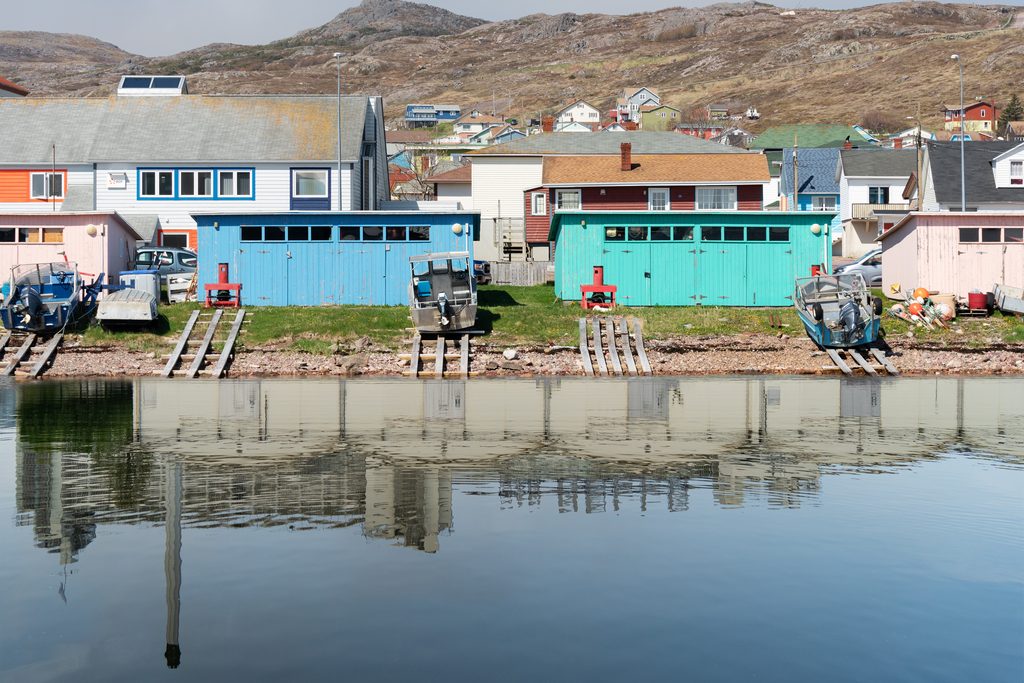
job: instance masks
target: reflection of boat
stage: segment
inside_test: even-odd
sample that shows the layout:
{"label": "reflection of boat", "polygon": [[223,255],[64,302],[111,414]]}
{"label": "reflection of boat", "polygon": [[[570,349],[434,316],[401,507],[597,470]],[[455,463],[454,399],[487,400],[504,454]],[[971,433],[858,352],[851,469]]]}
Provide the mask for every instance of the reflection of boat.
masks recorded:
{"label": "reflection of boat", "polygon": [[91,285],[85,285],[78,272],[77,264],[70,262],[47,263],[18,265],[12,268],[8,294],[0,310],[0,319],[6,329],[42,333],[56,332],[91,313],[95,306],[102,275]]}
{"label": "reflection of boat", "polygon": [[819,346],[830,348],[847,348],[872,344],[878,340],[882,305],[880,299],[871,297],[860,273],[825,275],[797,279],[794,297],[795,308],[810,338]]}
{"label": "reflection of boat", "polygon": [[409,290],[410,310],[414,325],[420,332],[443,332],[469,329],[475,324],[477,309],[477,295],[475,278],[471,274],[473,265],[468,252],[431,253],[410,258],[411,278]]}

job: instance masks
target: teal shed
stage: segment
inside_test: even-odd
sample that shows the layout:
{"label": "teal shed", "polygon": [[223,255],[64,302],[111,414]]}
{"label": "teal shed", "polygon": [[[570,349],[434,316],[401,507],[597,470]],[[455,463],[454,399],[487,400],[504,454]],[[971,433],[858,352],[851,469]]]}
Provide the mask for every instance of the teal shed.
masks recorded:
{"label": "teal shed", "polygon": [[554,246],[556,296],[565,300],[580,299],[580,286],[592,282],[594,266],[604,266],[604,282],[617,287],[617,302],[629,306],[791,306],[795,278],[810,275],[812,266],[822,266],[831,271],[831,239],[828,231],[833,212],[727,211],[605,211],[557,211],[552,219],[549,237]]}

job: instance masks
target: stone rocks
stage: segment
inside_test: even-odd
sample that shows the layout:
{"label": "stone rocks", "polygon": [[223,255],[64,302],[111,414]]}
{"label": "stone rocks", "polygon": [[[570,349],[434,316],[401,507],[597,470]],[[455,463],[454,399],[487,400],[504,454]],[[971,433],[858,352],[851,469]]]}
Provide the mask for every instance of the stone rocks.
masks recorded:
{"label": "stone rocks", "polygon": [[506,348],[502,353],[503,358],[508,361],[511,361],[517,358],[518,353],[516,349],[510,348]]}

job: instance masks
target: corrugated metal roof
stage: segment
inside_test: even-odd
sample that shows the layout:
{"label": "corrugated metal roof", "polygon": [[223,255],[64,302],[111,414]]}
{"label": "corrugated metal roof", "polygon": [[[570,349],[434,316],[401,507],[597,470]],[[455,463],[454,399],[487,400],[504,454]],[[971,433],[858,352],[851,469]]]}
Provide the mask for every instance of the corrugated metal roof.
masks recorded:
{"label": "corrugated metal roof", "polygon": [[766,158],[759,154],[730,155],[718,154],[663,154],[659,155],[632,155],[632,169],[627,171],[621,170],[621,156],[553,156],[544,159],[543,181],[546,184],[601,183],[635,183],[768,182],[770,178]]}
{"label": "corrugated metal roof", "polygon": [[[839,193],[839,185],[836,179],[836,173],[840,150],[836,148],[810,148],[806,149],[798,149],[797,162],[799,193]],[[793,149],[783,149],[783,158],[780,172],[781,192],[785,194],[793,193]]]}
{"label": "corrugated metal roof", "polygon": [[709,142],[687,135],[671,132],[651,132],[630,131],[607,135],[596,133],[552,133],[532,135],[506,143],[470,152],[467,156],[522,155],[552,155],[619,154],[620,144],[626,142],[631,143],[633,154],[658,154],[701,153],[715,154],[750,153],[745,150]]}
{"label": "corrugated metal roof", "polygon": [[[0,127],[5,141],[0,147],[0,163],[50,163],[52,145],[56,145],[57,163],[85,163],[114,161],[193,162],[326,161],[337,159],[337,98],[332,96],[196,96],[113,98],[0,99]],[[342,159],[359,159],[364,129],[373,116],[367,96],[342,97]]]}
{"label": "corrugated metal roof", "polygon": [[841,167],[847,177],[908,177],[912,173],[916,172],[917,164],[917,152],[916,148],[898,149],[870,148],[866,149],[846,149],[840,150]]}

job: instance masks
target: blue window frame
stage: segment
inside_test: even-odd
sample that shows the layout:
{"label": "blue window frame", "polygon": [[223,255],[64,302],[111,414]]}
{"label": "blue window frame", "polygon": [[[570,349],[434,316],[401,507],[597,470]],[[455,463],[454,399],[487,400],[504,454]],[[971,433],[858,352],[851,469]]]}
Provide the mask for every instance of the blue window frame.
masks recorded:
{"label": "blue window frame", "polygon": [[255,168],[249,167],[137,167],[136,186],[136,199],[140,201],[196,200],[211,201],[251,201],[256,198],[255,185]]}

